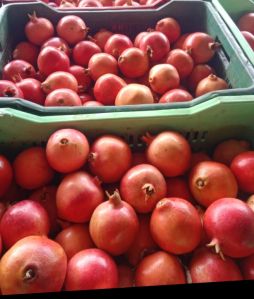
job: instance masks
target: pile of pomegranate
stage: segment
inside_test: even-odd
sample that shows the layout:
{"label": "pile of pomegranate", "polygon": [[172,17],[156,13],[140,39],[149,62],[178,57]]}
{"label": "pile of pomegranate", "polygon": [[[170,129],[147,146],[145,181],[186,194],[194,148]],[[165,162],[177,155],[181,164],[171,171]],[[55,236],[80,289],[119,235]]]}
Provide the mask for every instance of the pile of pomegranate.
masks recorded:
{"label": "pile of pomegranate", "polygon": [[248,140],[229,139],[219,143],[211,154],[204,152],[193,152],[188,141],[180,133],[172,131],[164,131],[153,136],[148,133],[142,137],[145,147],[144,151],[135,151],[122,139],[115,135],[101,135],[91,142],[84,133],[75,129],[66,128],[55,131],[48,139],[45,147],[35,146],[22,150],[12,158],[2,154],[0,160],[0,234],[1,238],[0,283],[1,294],[8,294],[46,292],[58,292],[62,290],[84,290],[144,286],[166,285],[254,279],[254,162],[254,153]]}
{"label": "pile of pomegranate", "polygon": [[0,96],[21,98],[44,106],[93,106],[114,105],[118,106],[129,105],[180,102],[191,101],[194,97],[198,97],[212,91],[225,89],[229,88],[228,83],[216,75],[214,69],[208,64],[215,54],[220,45],[209,35],[203,32],[186,33],[182,35],[179,23],[173,18],[163,18],[156,23],[154,28],[138,34],[132,39],[122,33],[115,33],[103,28],[92,36],[88,35],[89,28],[80,17],[73,15],[68,15],[61,18],[55,26],[46,18],[37,17],[35,12],[25,26],[25,35],[27,39],[17,44],[13,52],[13,60],[6,64],[2,71],[2,80],[0,80]]}
{"label": "pile of pomegranate", "polygon": [[164,0],[135,0],[137,1],[131,0],[50,0],[52,1],[46,0],[41,0],[44,2],[48,4],[49,6],[54,7],[58,7],[62,9],[69,9],[74,8],[74,9],[78,8],[93,7],[137,7],[152,6],[156,4],[159,4],[164,2]]}
{"label": "pile of pomegranate", "polygon": [[254,13],[252,12],[248,13],[247,13],[242,16],[241,16],[237,22],[237,26],[238,26],[241,32],[249,44],[253,51],[254,49]]}

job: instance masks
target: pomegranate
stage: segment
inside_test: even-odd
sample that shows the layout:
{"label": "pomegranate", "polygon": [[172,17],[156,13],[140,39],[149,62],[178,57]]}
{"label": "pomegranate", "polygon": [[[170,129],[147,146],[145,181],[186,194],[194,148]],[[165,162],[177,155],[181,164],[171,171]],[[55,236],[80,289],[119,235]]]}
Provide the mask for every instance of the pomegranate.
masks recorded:
{"label": "pomegranate", "polygon": [[26,25],[25,28],[25,34],[28,40],[32,43],[36,45],[41,46],[46,41],[54,35],[54,27],[52,23],[47,19],[45,18],[41,18],[37,17],[35,11],[32,15],[28,15],[30,20],[29,21]]}
{"label": "pomegranate", "polygon": [[92,41],[94,42],[99,46],[101,50],[104,50],[105,45],[107,41],[113,34],[112,32],[106,29],[101,29],[93,36]]}
{"label": "pomegranate", "polygon": [[173,65],[167,64],[159,64],[154,66],[150,69],[149,76],[149,83],[153,91],[154,91],[160,94],[164,94],[167,91],[178,87],[180,83],[180,78],[178,73],[176,69]]}
{"label": "pomegranate", "polygon": [[102,3],[98,0],[81,0],[79,3],[78,7],[103,7]]}
{"label": "pomegranate", "polygon": [[2,294],[20,294],[48,292],[60,292],[64,283],[67,266],[67,260],[64,251],[59,244],[43,236],[30,236],[18,241],[12,248],[8,250],[2,258],[0,264],[0,270],[1,290]]}
{"label": "pomegranate", "polygon": [[158,62],[166,56],[170,50],[170,45],[168,39],[165,34],[162,33],[157,31],[153,31],[155,32],[150,32],[142,37],[139,43],[139,48],[146,53],[148,53],[148,55],[153,62]]}
{"label": "pomegranate", "polygon": [[12,54],[13,59],[16,60],[23,60],[29,63],[34,66],[35,65],[36,65],[38,54],[39,56],[39,51],[38,47],[33,44],[29,42],[24,41],[19,43],[18,43],[14,50]]}
{"label": "pomegranate", "polygon": [[87,173],[83,171],[79,171],[66,175],[59,185],[56,196],[56,203],[57,207],[58,215],[61,219],[76,223],[83,223],[89,221],[94,210],[99,204],[103,202],[104,197],[103,192],[98,181],[91,176]]}
{"label": "pomegranate", "polygon": [[202,32],[191,33],[186,39],[183,45],[183,49],[188,51],[196,64],[206,63],[211,60],[214,55],[220,44],[216,42],[215,41],[212,36],[206,33]]}
{"label": "pomegranate", "polygon": [[173,46],[173,49],[183,49],[183,46],[186,39],[190,34],[191,33],[186,33],[182,35],[176,40],[176,41]]}
{"label": "pomegranate", "polygon": [[191,73],[187,79],[187,85],[190,90],[190,91],[194,92],[195,91],[197,87],[199,82],[203,79],[207,77],[211,74],[214,74],[214,71],[209,65],[205,64],[197,64],[199,65],[195,65]]}
{"label": "pomegranate", "polygon": [[101,181],[105,183],[113,183],[119,181],[125,173],[130,167],[132,162],[132,155],[131,150],[129,146],[125,141],[118,137],[111,135],[105,135],[96,139],[91,146],[89,157],[89,166],[90,170],[94,175],[98,176]]}
{"label": "pomegranate", "polygon": [[42,88],[45,93],[48,94],[53,91],[57,89],[63,88],[67,88],[72,90],[76,92],[78,91],[78,83],[75,77],[71,74],[67,72],[57,71],[59,72],[55,72],[49,75],[46,80],[42,83]]}
{"label": "pomegranate", "polygon": [[97,206],[92,215],[89,225],[89,229],[92,239],[98,248],[102,249],[115,256],[120,255],[126,252],[131,245],[135,239],[137,235],[139,227],[139,223],[138,218],[134,210],[131,205],[126,202],[121,200],[119,192],[115,191],[112,196],[108,194],[109,198],[110,199],[104,202]]}
{"label": "pomegranate", "polygon": [[238,190],[237,182],[234,176],[229,167],[221,163],[216,162],[212,161],[205,161],[197,164],[192,170],[189,177],[189,183],[190,189],[195,200],[203,206],[207,207],[217,200],[224,197],[236,197]]}
{"label": "pomegranate", "polygon": [[68,15],[63,17],[59,20],[57,24],[56,29],[58,36],[65,40],[68,44],[73,45],[74,45],[81,41],[86,37],[88,30],[85,23],[80,17],[73,15]]}
{"label": "pomegranate", "polygon": [[119,92],[123,87],[127,85],[123,79],[113,74],[105,74],[100,77],[97,80],[94,86],[94,95],[97,101],[103,104],[104,105],[114,105],[116,97]]}
{"label": "pomegranate", "polygon": [[250,150],[250,142],[245,140],[229,139],[218,144],[215,149],[213,153],[213,160],[228,165],[226,166],[230,166],[231,163],[234,158],[234,157],[243,152]]}
{"label": "pomegranate", "polygon": [[121,194],[124,200],[130,204],[137,212],[142,213],[147,213],[152,211],[156,205],[158,201],[166,196],[166,183],[164,178],[160,171],[155,167],[151,165],[147,164],[140,164],[128,170],[123,177],[121,181],[120,188]]}
{"label": "pomegranate", "polygon": [[37,202],[41,204],[45,209],[46,210],[49,217],[50,223],[50,232],[53,233],[57,231],[58,227],[57,220],[56,221],[57,216],[56,201],[56,195],[57,187],[56,187],[52,185],[50,186],[45,186],[41,188],[36,190],[29,196],[29,200],[32,200]]}
{"label": "pomegranate", "polygon": [[46,211],[40,203],[30,200],[23,200],[9,207],[5,212],[1,220],[0,227],[1,235],[5,248],[9,248],[15,244],[19,240],[27,236],[34,235],[48,235],[50,228],[49,217]]}
{"label": "pomegranate", "polygon": [[177,88],[176,89],[172,89],[168,91],[160,98],[159,103],[165,103],[178,102],[182,102],[191,101],[193,98],[191,94],[187,91]]}
{"label": "pomegranate", "polygon": [[194,65],[193,59],[191,57],[186,51],[179,49],[175,49],[171,51],[170,51],[167,57],[166,63],[173,65],[176,69],[178,73],[181,80],[184,79],[190,75],[193,69]]}
{"label": "pomegranate", "polygon": [[[185,138],[177,132],[169,131],[165,131],[154,137],[149,134],[143,136],[143,140],[145,141],[148,146],[146,154],[148,162],[156,167],[161,171],[164,176],[169,177],[173,177],[178,176],[184,174],[188,170],[190,163],[191,153],[191,149],[189,144]],[[175,161],[179,161],[176,164]],[[167,163],[164,162],[167,161]]]}
{"label": "pomegranate", "polygon": [[140,42],[143,37],[148,34],[150,33],[147,31],[142,32],[138,33],[134,40],[134,47],[139,48]]}
{"label": "pomegranate", "polygon": [[101,53],[101,49],[100,48],[96,43],[89,41],[82,41],[78,43],[77,43],[73,49],[72,57],[73,57],[74,62],[78,65],[85,67],[87,67],[90,59],[93,55],[97,53]]}
{"label": "pomegranate", "polygon": [[254,212],[254,195],[252,195],[247,199],[246,203]]}
{"label": "pomegranate", "polygon": [[211,161],[211,159],[206,152],[202,151],[198,151],[200,152],[192,152],[191,157],[190,169],[194,168],[195,166],[201,162],[207,161]]}
{"label": "pomegranate", "polygon": [[118,288],[122,288],[133,287],[134,285],[134,275],[133,270],[128,266],[123,264],[119,264],[117,268],[118,268],[118,278],[119,276]]}
{"label": "pomegranate", "polygon": [[89,144],[87,139],[85,135],[81,132],[77,130],[73,129],[60,129],[53,133],[49,138],[46,147],[46,151],[47,159],[51,167],[57,171],[63,173],[67,173],[75,171],[81,168],[86,162],[88,157],[89,149]]}
{"label": "pomegranate", "polygon": [[19,78],[23,79],[36,76],[35,75],[35,70],[33,66],[29,63],[23,60],[13,60],[5,65],[3,69],[2,76],[4,80],[9,80],[14,82],[18,81]]}
{"label": "pomegranate", "polygon": [[222,198],[217,200],[208,207],[204,215],[204,227],[208,237],[211,241],[207,246],[215,248],[216,253],[220,253],[221,257],[225,255],[235,258],[245,257],[254,253],[254,213],[247,204],[238,199],[232,198]]}
{"label": "pomegranate", "polygon": [[16,86],[21,89],[23,94],[23,98],[27,100],[35,103],[40,105],[44,105],[45,99],[45,95],[41,88],[41,82],[35,79],[31,78],[26,78],[28,79],[24,79],[19,82],[16,83]]}
{"label": "pomegranate", "polygon": [[254,254],[253,254],[241,260],[240,264],[240,268],[243,275],[243,278],[246,280],[253,280],[254,278]]}
{"label": "pomegranate", "polygon": [[25,189],[31,190],[39,188],[44,186],[50,183],[54,176],[54,172],[49,165],[46,156],[46,152],[43,148],[39,147],[31,147],[24,150],[19,153],[16,157],[13,164],[15,179],[18,185]]}
{"label": "pomegranate", "polygon": [[3,97],[9,97],[24,98],[24,96],[22,90],[16,86],[16,84],[11,81],[5,80],[0,80],[0,96]]}
{"label": "pomegranate", "polygon": [[139,7],[140,6],[139,2],[138,2],[131,0],[127,0],[125,4],[122,6],[130,6]]}
{"label": "pomegranate", "polygon": [[157,22],[155,29],[157,31],[164,33],[167,37],[170,43],[173,43],[180,37],[181,33],[181,28],[178,22],[173,18],[166,17],[168,18],[164,18]]}
{"label": "pomegranate", "polygon": [[153,95],[149,87],[145,86],[145,85],[133,83],[134,84],[129,84],[121,89],[116,98],[115,105],[118,106],[127,105],[148,104],[153,104],[154,100]]}
{"label": "pomegranate", "polygon": [[87,107],[91,107],[104,106],[102,103],[95,101],[88,101],[84,103],[83,106]]}
{"label": "pomegranate", "polygon": [[95,247],[92,241],[89,233],[89,229],[88,225],[82,224],[73,224],[68,227],[64,229],[56,236],[55,241],[61,245],[65,252],[68,259],[69,260],[77,253],[81,251],[82,250]]}
{"label": "pomegranate", "polygon": [[69,71],[76,79],[78,83],[78,89],[79,93],[82,92],[82,93],[87,91],[89,88],[91,84],[91,80],[90,76],[89,76],[84,68],[78,65],[72,65],[69,69]]}
{"label": "pomegranate", "polygon": [[135,78],[143,76],[149,69],[149,60],[147,54],[140,50],[140,49],[132,47],[133,48],[129,48],[124,51],[123,51],[118,60],[118,65],[123,75],[129,78]]}
{"label": "pomegranate", "polygon": [[254,174],[252,170],[253,169],[254,161],[254,151],[246,151],[237,155],[232,161],[230,167],[237,180],[239,188],[243,191],[250,193],[254,193],[254,187],[253,180]]}
{"label": "pomegranate", "polygon": [[254,34],[254,13],[250,12],[245,14],[241,17],[239,19],[237,22],[237,24],[240,30],[243,31],[247,31],[253,34]]}
{"label": "pomegranate", "polygon": [[76,6],[71,0],[69,3],[69,0],[67,2],[66,0],[62,0],[60,6],[58,6],[62,9],[66,9],[64,8],[68,9],[71,8],[75,8]]}
{"label": "pomegranate", "polygon": [[57,49],[62,51],[63,52],[69,57],[71,53],[71,50],[68,44],[64,39],[57,37],[53,37],[49,39],[41,46],[41,49],[43,49],[48,46],[57,48]]}
{"label": "pomegranate", "polygon": [[[80,99],[82,103],[83,106],[86,102],[96,101],[95,100],[90,94],[86,93],[82,93],[80,94],[79,95]],[[100,104],[99,102],[98,104]]]}
{"label": "pomegranate", "polygon": [[189,269],[191,277],[192,283],[205,283],[209,282],[230,281],[235,281],[242,280],[243,278],[239,268],[236,263],[232,259],[228,257],[224,260],[220,258],[217,254],[213,253],[206,248],[200,248],[194,252],[194,254],[190,262]]}
{"label": "pomegranate", "polygon": [[149,286],[164,285],[168,285],[185,284],[186,280],[183,266],[181,264],[178,258],[173,255],[167,253],[163,251],[158,251],[144,258],[139,264],[136,269],[135,276],[135,286]]}
{"label": "pomegranate", "polygon": [[94,81],[95,81],[101,76],[109,73],[117,75],[118,73],[117,61],[114,57],[106,53],[98,53],[93,55],[89,61],[88,66],[88,71]]}
{"label": "pomegranate", "polygon": [[247,31],[241,31],[242,34],[249,44],[251,47],[253,51],[254,49],[254,35],[251,33]]}
{"label": "pomegranate", "polygon": [[182,254],[190,252],[196,248],[200,243],[202,231],[202,226],[200,217],[197,211],[193,205],[185,199],[177,198],[165,198],[158,202],[152,213],[150,224],[150,228],[153,239],[159,246],[159,247],[168,252],[175,254]]}
{"label": "pomegranate", "polygon": [[121,34],[113,34],[113,35],[109,37],[104,47],[105,54],[106,53],[107,53],[117,58],[121,55],[123,51],[134,46],[133,45],[132,41],[129,38],[128,36]]}
{"label": "pomegranate", "polygon": [[191,202],[192,202],[192,195],[191,195],[187,180],[183,177],[174,177],[172,178],[167,178],[166,180],[167,190],[166,197],[171,198],[171,197],[175,197],[182,198]]}
{"label": "pomegranate", "polygon": [[139,230],[135,239],[125,254],[129,263],[133,266],[137,266],[138,263],[146,256],[156,251],[158,247],[155,243],[151,235],[150,230],[150,215],[139,215]]}
{"label": "pomegranate", "polygon": [[58,71],[62,71],[67,72],[69,69],[70,65],[70,61],[68,56],[62,51],[56,48],[51,46],[47,46],[42,49],[38,57],[37,63],[40,73],[47,76],[53,73]]}
{"label": "pomegranate", "polygon": [[77,93],[70,89],[65,88],[61,88],[53,91],[49,94],[47,96],[45,102],[45,106],[82,106],[82,102]]}
{"label": "pomegranate", "polygon": [[71,258],[68,264],[65,282],[65,290],[84,290],[99,289],[116,288],[118,285],[118,275],[117,266],[113,259],[104,251],[96,248],[92,249],[86,249],[81,251],[75,255]]}
{"label": "pomegranate", "polygon": [[201,96],[209,92],[226,89],[230,88],[229,87],[228,83],[223,79],[213,74],[210,74],[209,76],[203,79],[198,83],[195,94],[197,98],[198,97]]}
{"label": "pomegranate", "polygon": [[12,167],[10,163],[5,156],[1,155],[0,156],[0,198],[7,192],[11,185],[13,180],[13,171]]}

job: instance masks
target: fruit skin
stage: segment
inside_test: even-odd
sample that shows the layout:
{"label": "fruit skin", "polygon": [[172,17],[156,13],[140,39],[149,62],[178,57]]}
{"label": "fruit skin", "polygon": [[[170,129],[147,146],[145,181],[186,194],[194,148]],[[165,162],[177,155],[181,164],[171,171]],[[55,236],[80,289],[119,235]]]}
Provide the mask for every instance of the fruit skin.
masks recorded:
{"label": "fruit skin", "polygon": [[38,54],[39,56],[39,49],[33,44],[29,42],[24,41],[19,43],[18,43],[14,50],[12,54],[12,56],[14,60],[18,59],[27,61],[28,62],[33,65],[36,65]]}
{"label": "fruit skin", "polygon": [[23,60],[12,60],[4,66],[2,73],[2,78],[5,80],[9,80],[14,82],[15,83],[21,79],[30,78],[34,77],[36,73],[34,67],[29,63]]}
{"label": "fruit skin", "polygon": [[64,290],[86,290],[97,289],[118,288],[118,277],[117,266],[113,259],[109,255],[103,251],[99,249],[95,248],[96,249],[88,249],[81,251],[72,257],[68,264]]}
{"label": "fruit skin", "polygon": [[155,209],[153,210],[150,223],[150,228],[153,239],[162,249],[170,253],[177,254],[182,254],[190,252],[196,248],[199,244],[201,239],[202,227],[200,216],[194,206],[189,202],[184,199],[178,198],[165,198],[158,202]]}
{"label": "fruit skin", "polygon": [[68,227],[64,229],[60,232],[58,234],[55,238],[55,241],[61,245],[65,252],[68,259],[69,260],[77,253],[81,251],[82,250],[95,247],[95,246],[91,238],[89,233],[89,229],[88,225],[82,224],[73,224]]}
{"label": "fruit skin", "polygon": [[245,258],[243,258],[240,262],[240,268],[242,273],[245,280],[254,280],[254,254],[249,256]]}
{"label": "fruit skin", "polygon": [[104,202],[97,206],[92,215],[89,225],[89,229],[92,239],[98,248],[104,250],[114,256],[120,255],[126,252],[132,243],[135,239],[137,235],[139,227],[139,221],[134,209],[126,202],[121,200],[119,193],[117,191],[112,195],[110,196],[108,201]]}
{"label": "fruit skin", "polygon": [[232,171],[224,164],[212,161],[205,161],[197,164],[192,170],[189,176],[189,186],[192,194],[196,201],[203,206],[207,207],[211,204],[218,199],[225,197],[237,197],[238,187],[236,179]]}
{"label": "fruit skin", "polygon": [[251,33],[247,31],[241,31],[242,34],[249,44],[252,49],[253,51],[254,49],[254,35]]}
{"label": "fruit skin", "polygon": [[201,80],[198,84],[196,88],[195,95],[197,97],[201,96],[209,92],[213,92],[214,91],[227,89],[230,87],[224,79],[220,78],[213,74],[212,74],[207,77]]}
{"label": "fruit skin", "polygon": [[224,255],[235,258],[245,257],[254,253],[254,213],[248,205],[239,199],[233,198],[222,198],[217,200],[208,207],[204,215],[204,228],[209,239],[210,240],[209,247],[215,247],[216,252],[223,256]]}
{"label": "fruit skin", "polygon": [[164,18],[160,20],[159,20],[156,25],[155,30],[164,33],[167,37],[170,43],[173,43],[180,37],[181,33],[181,29],[180,25],[175,19],[171,18]]}
{"label": "fruit skin", "polygon": [[228,257],[226,257],[224,261],[221,257],[210,250],[204,247],[202,247],[195,251],[190,263],[189,267],[192,283],[200,283],[226,281],[234,281],[243,280],[241,272],[234,260]]}
{"label": "fruit skin", "polygon": [[24,97],[24,99],[35,103],[40,105],[44,105],[45,99],[45,95],[41,88],[41,82],[35,79],[31,78],[26,78],[28,79],[24,79],[19,82],[16,83],[16,86],[22,90]]}
{"label": "fruit skin", "polygon": [[12,167],[10,163],[5,156],[1,155],[0,156],[0,198],[7,192],[13,180],[13,171]]}
{"label": "fruit skin", "polygon": [[132,41],[130,40],[128,36],[121,34],[113,34],[113,35],[109,37],[104,47],[104,52],[113,56],[117,59],[126,49],[133,47]]}
{"label": "fruit skin", "polygon": [[8,250],[2,258],[0,264],[0,271],[1,291],[3,295],[12,294],[22,294],[46,292],[57,292],[61,291],[64,282],[67,265],[67,258],[61,246],[55,242],[45,237],[39,236],[30,236],[20,240],[12,247]]}
{"label": "fruit skin", "polygon": [[145,104],[150,104],[154,103],[154,100],[153,95],[151,91],[147,86],[141,84],[131,83],[133,84],[129,84],[121,89],[116,98],[115,103],[116,106],[128,105]]}
{"label": "fruit skin", "polygon": [[184,102],[193,100],[193,98],[191,94],[187,91],[178,88],[167,91],[165,94],[163,94],[159,101],[159,103],[165,103],[180,102]]}
{"label": "fruit skin", "polygon": [[11,97],[24,98],[24,96],[22,90],[18,87],[12,81],[4,80],[0,80],[0,96],[2,97],[6,97],[10,98]]}
{"label": "fruit skin", "polygon": [[90,59],[93,55],[97,53],[101,53],[101,50],[98,45],[97,46],[94,42],[88,41],[82,41],[78,43],[77,43],[73,49],[72,55],[74,62],[78,65],[85,67],[87,67]]}
{"label": "fruit skin", "polygon": [[0,226],[1,234],[5,248],[9,248],[15,244],[19,240],[27,236],[32,235],[48,235],[50,228],[50,222],[49,217],[46,211],[42,205],[37,202],[30,200],[23,200],[9,207],[4,214],[1,220]]}
{"label": "fruit skin", "polygon": [[103,135],[95,140],[90,149],[89,160],[89,166],[91,173],[97,176],[102,182],[107,183],[113,183],[119,181],[127,170],[131,167],[132,159],[132,155],[131,150],[128,144],[122,139],[116,136],[110,135]]}
{"label": "fruit skin", "polygon": [[186,282],[184,270],[180,262],[176,256],[167,253],[163,251],[158,251],[146,257],[138,264],[136,269],[135,276],[135,286],[149,286],[164,285],[168,285],[185,284]]}
{"label": "fruit skin", "polygon": [[219,143],[216,147],[213,153],[213,160],[224,164],[228,166],[230,166],[231,163],[234,158],[234,157],[243,152],[248,151],[250,150],[251,146],[250,147],[250,142],[246,140],[228,139],[224,141]]}
{"label": "fruit skin", "polygon": [[79,169],[86,163],[88,156],[90,147],[87,139],[85,135],[81,132],[75,129],[61,129],[54,132],[49,138],[46,147],[46,153],[47,159],[52,168],[59,172],[63,173],[67,173],[75,171]]}
{"label": "fruit skin", "polygon": [[[186,139],[183,136],[176,132],[170,131],[165,131],[154,137],[148,135],[142,139],[149,145],[146,152],[147,160],[148,162],[156,167],[162,172],[164,176],[168,177],[172,177],[182,175],[188,170],[190,162],[191,155],[191,151],[190,146]],[[175,161],[179,161],[176,165]],[[167,161],[167,163],[164,162]]]}
{"label": "fruit skin", "polygon": [[82,106],[82,103],[80,98],[77,93],[70,89],[66,88],[61,88],[54,90],[47,95],[44,105],[48,107],[53,106],[53,107],[58,106]]}
{"label": "fruit skin", "polygon": [[18,185],[25,189],[31,190],[39,188],[44,186],[50,183],[54,176],[54,172],[49,165],[46,156],[46,152],[44,148],[38,147],[31,147],[19,153],[16,157],[13,164],[14,173],[15,179]]}
{"label": "fruit skin", "polygon": [[187,80],[187,85],[191,92],[195,92],[196,89],[198,84],[201,80],[205,78],[214,72],[213,68],[212,68],[207,64],[199,64],[195,65],[192,71],[188,77]]}
{"label": "fruit skin", "polygon": [[121,181],[120,186],[120,191],[123,199],[131,205],[137,212],[142,213],[147,213],[152,211],[156,205],[158,201],[166,196],[166,183],[164,178],[161,172],[155,167],[151,165],[147,164],[141,164],[131,168],[126,172]]}
{"label": "fruit skin", "polygon": [[247,151],[237,155],[232,161],[230,167],[235,176],[237,180],[238,185],[241,190],[250,193],[254,193],[253,175],[254,155],[254,151]]}
{"label": "fruit skin", "polygon": [[98,182],[89,174],[83,171],[79,171],[66,175],[57,189],[56,202],[58,212],[58,216],[62,219],[75,223],[83,223],[89,221],[94,210],[99,204],[103,202],[104,198],[103,192]]}

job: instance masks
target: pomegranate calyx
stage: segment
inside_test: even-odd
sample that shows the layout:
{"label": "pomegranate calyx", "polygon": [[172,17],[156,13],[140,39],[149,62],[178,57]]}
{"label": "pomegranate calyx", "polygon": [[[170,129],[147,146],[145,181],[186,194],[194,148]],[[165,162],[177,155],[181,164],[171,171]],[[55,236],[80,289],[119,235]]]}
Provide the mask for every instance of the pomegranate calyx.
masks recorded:
{"label": "pomegranate calyx", "polygon": [[88,156],[88,162],[93,162],[98,156],[98,154],[94,152],[90,152]]}
{"label": "pomegranate calyx", "polygon": [[34,266],[27,266],[24,272],[23,281],[29,283],[35,280],[37,276],[37,272]]}
{"label": "pomegranate calyx", "polygon": [[112,193],[114,194],[111,194],[107,191],[105,191],[106,194],[109,199],[108,200],[115,206],[117,206],[122,203],[122,200],[118,189],[117,189]]}
{"label": "pomegranate calyx", "polygon": [[217,42],[213,42],[208,44],[209,49],[213,50],[214,51],[215,51],[220,48],[221,44]]}
{"label": "pomegranate calyx", "polygon": [[146,51],[149,58],[152,58],[153,56],[153,49],[149,46],[147,46],[147,51]]}
{"label": "pomegranate calyx", "polygon": [[15,90],[13,88],[9,87],[8,86],[5,90],[4,92],[3,90],[3,96],[6,97],[11,97],[15,96]]}
{"label": "pomegranate calyx", "polygon": [[153,185],[148,183],[147,183],[142,186],[142,190],[144,190],[145,194],[145,200],[148,200],[150,196],[151,196],[155,193],[155,189]]}
{"label": "pomegranate calyx", "polygon": [[141,137],[141,140],[147,144],[145,145],[148,145],[152,142],[155,137],[154,137],[148,132],[146,132],[144,136]]}
{"label": "pomegranate calyx", "polygon": [[219,243],[217,239],[213,239],[210,243],[206,245],[209,248],[214,248],[216,254],[220,254],[218,255],[220,256],[222,260],[226,260],[225,259],[223,252],[221,250]]}
{"label": "pomegranate calyx", "polygon": [[30,21],[35,22],[37,21],[37,16],[35,11],[34,10],[32,14],[28,14],[28,18],[29,16]]}
{"label": "pomegranate calyx", "polygon": [[67,138],[63,138],[60,140],[60,144],[64,146],[68,144],[69,144],[69,140]]}
{"label": "pomegranate calyx", "polygon": [[208,183],[206,179],[202,178],[198,178],[195,183],[195,185],[199,190],[204,188],[207,184]]}

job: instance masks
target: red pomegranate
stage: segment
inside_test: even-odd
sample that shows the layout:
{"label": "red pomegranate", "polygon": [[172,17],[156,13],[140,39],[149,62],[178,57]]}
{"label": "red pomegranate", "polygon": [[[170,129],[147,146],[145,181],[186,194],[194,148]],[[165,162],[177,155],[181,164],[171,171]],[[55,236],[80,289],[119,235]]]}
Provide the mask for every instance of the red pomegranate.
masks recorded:
{"label": "red pomegranate", "polygon": [[61,88],[54,90],[47,95],[44,105],[48,107],[51,106],[82,106],[82,103],[80,98],[77,93],[70,89],[66,88]]}
{"label": "red pomegranate", "polygon": [[77,43],[73,49],[72,55],[74,62],[78,65],[85,67],[87,67],[90,59],[93,55],[97,53],[101,53],[101,50],[99,46],[95,43],[91,41],[82,41],[78,43]]}
{"label": "red pomegranate", "polygon": [[145,257],[138,265],[135,272],[135,286],[147,286],[168,285],[185,284],[186,280],[185,276],[184,269],[179,260],[176,256],[167,253],[163,251],[158,251],[154,253]]}
{"label": "red pomegranate", "polygon": [[22,60],[26,61],[34,66],[35,65],[36,65],[38,54],[39,56],[39,50],[37,46],[29,42],[24,41],[17,44],[12,54],[13,59],[16,60]]}
{"label": "red pomegranate", "polygon": [[2,74],[3,79],[15,82],[19,81],[20,79],[31,78],[35,76],[35,70],[33,66],[29,63],[23,60],[13,60],[6,64],[3,69]]}
{"label": "red pomegranate", "polygon": [[49,232],[50,228],[49,217],[46,211],[40,203],[30,200],[23,200],[9,207],[5,212],[1,220],[0,226],[1,234],[4,245],[7,249],[14,245],[17,241],[27,236],[34,235],[43,235],[47,236]]}
{"label": "red pomegranate", "polygon": [[196,248],[200,244],[202,230],[202,226],[199,214],[193,205],[185,199],[177,198],[165,198],[158,202],[152,213],[150,224],[151,233],[154,240],[159,246],[159,247],[168,252],[175,254],[182,254],[190,252]]}
{"label": "red pomegranate", "polygon": [[181,28],[179,23],[174,18],[170,18],[168,17],[160,20],[156,23],[155,30],[163,33],[166,35],[170,43],[174,43],[180,36],[181,34]]}
{"label": "red pomegranate", "polygon": [[43,293],[46,292],[60,292],[64,283],[67,266],[67,258],[61,246],[55,242],[43,236],[30,236],[18,241],[13,247],[8,250],[2,258],[0,264],[0,269],[1,291],[3,295],[14,294]]}
{"label": "red pomegranate", "polygon": [[245,257],[254,253],[254,213],[247,204],[238,199],[232,198],[222,198],[217,200],[208,207],[204,215],[204,227],[208,237],[211,241],[207,246],[215,248],[216,253],[219,253],[222,257],[225,255],[235,258]]}
{"label": "red pomegranate", "polygon": [[93,249],[86,249],[81,251],[75,255],[71,258],[68,264],[65,282],[64,288],[68,291],[75,290],[88,290],[97,289],[118,288],[118,275],[117,266],[113,259],[106,253],[102,250],[95,248]]}
{"label": "red pomegranate", "polygon": [[13,181],[13,171],[11,163],[9,162],[5,156],[1,155],[0,156],[0,198],[8,192],[8,190],[10,187]]}
{"label": "red pomegranate", "polygon": [[131,168],[126,172],[121,181],[120,187],[120,191],[122,196],[124,200],[130,204],[137,212],[142,213],[147,213],[152,211],[156,205],[158,201],[166,196],[166,183],[164,178],[161,172],[155,167],[151,165],[147,164],[141,164]]}
{"label": "red pomegranate", "polygon": [[97,206],[92,215],[89,225],[89,229],[92,239],[97,247],[108,252],[109,253],[114,256],[120,255],[126,252],[131,245],[135,239],[137,235],[139,227],[139,221],[134,209],[126,202],[121,200],[119,192],[115,191],[112,195],[108,195],[110,199],[104,202]]}

